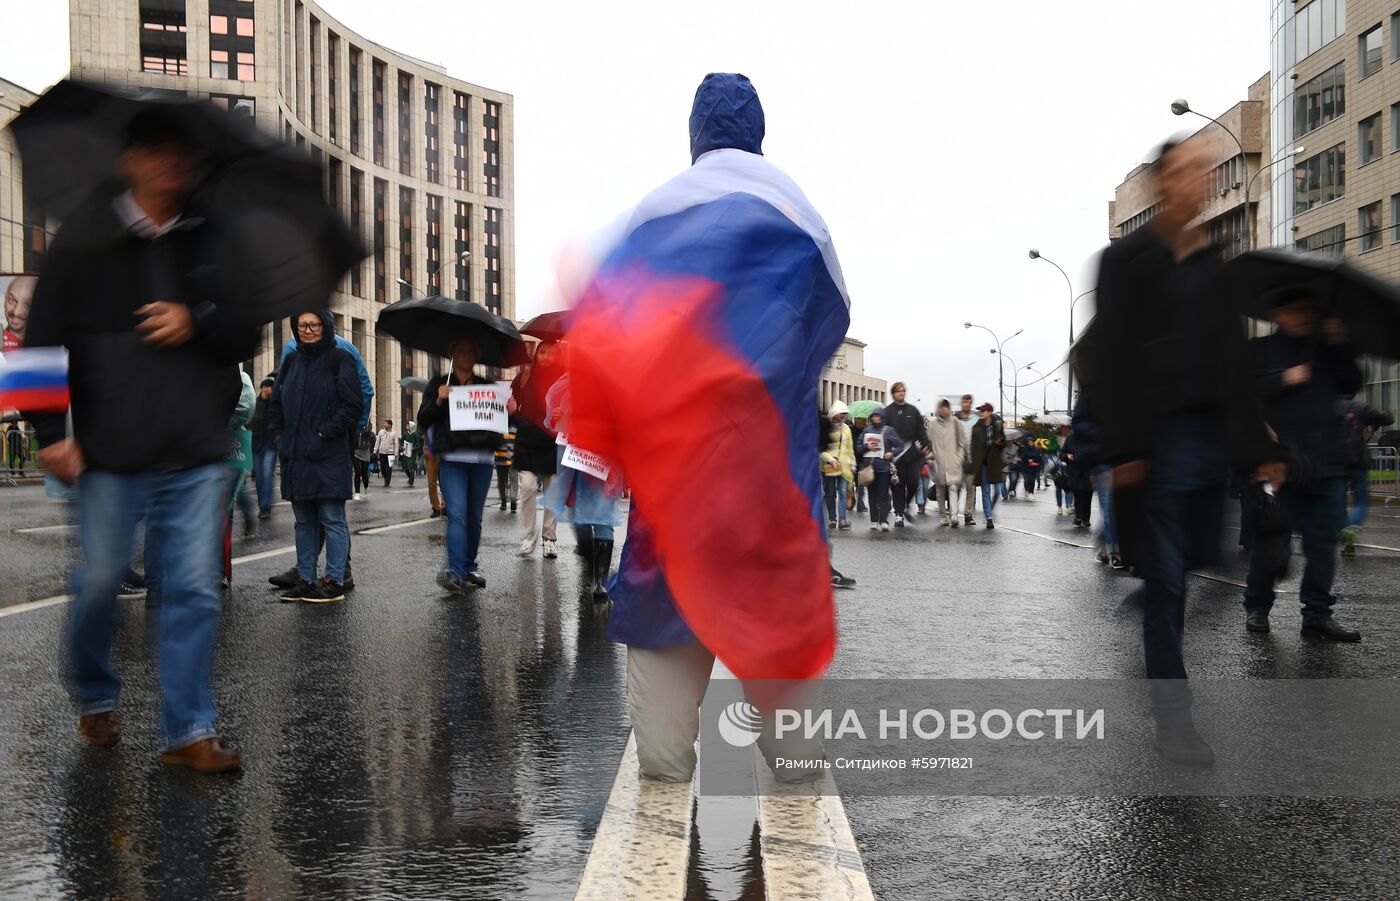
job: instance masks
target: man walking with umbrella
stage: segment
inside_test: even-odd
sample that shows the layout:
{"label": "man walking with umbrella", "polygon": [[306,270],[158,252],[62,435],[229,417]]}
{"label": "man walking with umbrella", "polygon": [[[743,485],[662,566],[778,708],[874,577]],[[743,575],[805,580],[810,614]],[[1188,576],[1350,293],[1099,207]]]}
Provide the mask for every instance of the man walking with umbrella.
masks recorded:
{"label": "man walking with umbrella", "polygon": [[121,684],[111,665],[117,589],[131,558],[136,524],[143,515],[162,564],[157,650],[163,702],[160,720],[161,762],[214,772],[238,768],[243,760],[217,738],[211,680],[219,599],[219,550],[226,491],[223,461],[228,449],[228,420],[241,390],[235,364],[251,355],[258,332],[234,313],[233,303],[189,275],[212,262],[217,247],[214,216],[185,217],[197,163],[197,147],[181,119],[157,107],[138,113],[129,121],[119,167],[126,187],[118,194],[95,195],[69,216],[46,257],[29,325],[29,345],[69,347],[74,438],[66,439],[63,414],[34,415],[44,466],[67,483],[79,482],[80,524],[86,566],[76,578],[68,638],[68,661],[73,693],[81,711],[79,733],[94,746],[114,745],[122,735],[117,710]]}
{"label": "man walking with umbrella", "polygon": [[1248,369],[1242,322],[1222,296],[1219,255],[1198,223],[1209,163],[1199,145],[1171,141],[1163,146],[1150,168],[1162,211],[1144,226],[1106,248],[1099,263],[1097,316],[1075,351],[1085,390],[1092,394],[1103,431],[1103,459],[1114,467],[1116,526],[1120,545],[1146,583],[1141,592],[1145,665],[1156,728],[1156,749],[1165,759],[1196,766],[1211,766],[1214,752],[1195,730],[1183,654],[1186,572],[1213,561],[1218,549],[1227,475],[1232,465],[1279,486],[1285,474],[1280,452],[1268,436]]}

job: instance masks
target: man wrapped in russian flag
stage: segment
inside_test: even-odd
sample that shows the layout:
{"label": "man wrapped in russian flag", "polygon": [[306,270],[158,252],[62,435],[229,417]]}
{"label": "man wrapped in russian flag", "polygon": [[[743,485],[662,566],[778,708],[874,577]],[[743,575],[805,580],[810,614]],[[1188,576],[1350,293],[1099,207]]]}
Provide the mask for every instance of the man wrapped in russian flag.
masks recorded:
{"label": "man wrapped in russian flag", "polygon": [[619,243],[607,254],[580,301],[569,335],[573,403],[571,441],[616,462],[633,492],[633,509],[618,572],[608,588],[614,603],[608,637],[628,645],[629,700],[642,775],[666,781],[688,781],[695,770],[698,709],[716,656],[742,680],[819,679],[834,654],[836,627],[814,428],[819,372],[843,339],[849,323],[849,300],[827,227],[793,181],[761,156],[765,117],[754,87],[743,74],[710,74],[697,89],[690,120],[692,166],[648,195],[630,215]]}

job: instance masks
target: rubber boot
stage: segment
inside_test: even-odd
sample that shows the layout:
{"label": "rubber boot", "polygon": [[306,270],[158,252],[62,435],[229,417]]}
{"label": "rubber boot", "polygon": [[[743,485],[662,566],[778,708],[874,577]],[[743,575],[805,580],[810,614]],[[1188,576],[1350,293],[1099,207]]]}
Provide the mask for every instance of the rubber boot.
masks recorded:
{"label": "rubber boot", "polygon": [[595,540],[592,559],[593,565],[593,586],[592,590],[593,600],[598,603],[605,603],[610,600],[605,586],[610,574],[614,544],[614,540]]}

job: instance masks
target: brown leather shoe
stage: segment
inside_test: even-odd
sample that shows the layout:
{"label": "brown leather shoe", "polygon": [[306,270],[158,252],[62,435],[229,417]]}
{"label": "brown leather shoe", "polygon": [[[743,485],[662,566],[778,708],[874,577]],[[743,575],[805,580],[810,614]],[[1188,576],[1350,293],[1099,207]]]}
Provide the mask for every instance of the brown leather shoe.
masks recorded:
{"label": "brown leather shoe", "polygon": [[121,736],[121,729],[115,710],[100,713],[81,715],[79,727],[80,735],[91,745],[101,747],[111,746],[117,743]]}
{"label": "brown leather shoe", "polygon": [[216,736],[198,740],[180,748],[164,752],[160,756],[160,762],[167,764],[188,766],[202,773],[218,773],[240,768],[243,762],[242,756],[235,751],[225,747]]}

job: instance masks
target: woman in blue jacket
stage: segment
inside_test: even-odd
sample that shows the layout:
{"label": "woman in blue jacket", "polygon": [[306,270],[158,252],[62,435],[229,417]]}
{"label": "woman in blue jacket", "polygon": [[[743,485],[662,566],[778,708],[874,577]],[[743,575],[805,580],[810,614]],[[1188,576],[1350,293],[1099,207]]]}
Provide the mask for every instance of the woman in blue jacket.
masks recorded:
{"label": "woman in blue jacket", "polygon": [[869,485],[871,530],[890,531],[889,519],[891,504],[891,481],[894,474],[893,462],[904,449],[904,445],[893,428],[884,424],[883,409],[876,409],[869,414],[869,424],[861,433],[857,448],[858,469],[873,468],[874,480]]}
{"label": "woman in blue jacket", "polygon": [[[293,320],[297,350],[283,362],[268,409],[268,431],[282,465],[281,494],[293,506],[299,583],[282,594],[282,601],[331,602],[344,600],[344,578],[350,540],[344,507],[352,492],[351,433],[361,416],[363,403],[353,358],[336,346],[333,319],[329,311],[299,313]],[[324,578],[317,582],[316,568],[321,532],[325,531],[326,561]]]}

